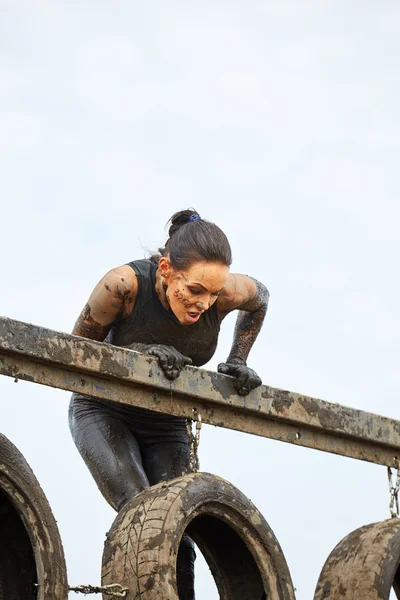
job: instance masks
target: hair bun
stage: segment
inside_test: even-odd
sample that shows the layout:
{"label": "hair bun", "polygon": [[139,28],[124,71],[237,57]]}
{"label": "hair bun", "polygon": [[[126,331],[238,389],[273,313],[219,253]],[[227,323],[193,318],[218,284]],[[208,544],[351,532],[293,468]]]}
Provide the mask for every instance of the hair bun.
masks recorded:
{"label": "hair bun", "polygon": [[176,212],[170,219],[167,224],[171,223],[169,230],[169,238],[184,225],[190,222],[202,219],[198,213],[194,208],[188,209]]}

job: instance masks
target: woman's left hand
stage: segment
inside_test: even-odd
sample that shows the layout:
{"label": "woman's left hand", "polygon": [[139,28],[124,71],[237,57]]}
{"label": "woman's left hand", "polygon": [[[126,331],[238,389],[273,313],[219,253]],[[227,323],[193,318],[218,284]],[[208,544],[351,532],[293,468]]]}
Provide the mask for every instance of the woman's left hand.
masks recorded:
{"label": "woman's left hand", "polygon": [[217,370],[220,373],[233,376],[235,379],[234,386],[239,395],[246,396],[254,389],[262,384],[262,381],[255,371],[245,365],[228,362],[226,363],[220,363]]}

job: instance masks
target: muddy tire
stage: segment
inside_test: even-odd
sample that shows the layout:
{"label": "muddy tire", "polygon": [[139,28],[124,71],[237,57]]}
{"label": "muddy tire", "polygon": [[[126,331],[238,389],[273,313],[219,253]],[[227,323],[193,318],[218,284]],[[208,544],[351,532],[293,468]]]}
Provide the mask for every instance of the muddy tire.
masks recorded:
{"label": "muddy tire", "polygon": [[56,523],[47,500],[35,476],[21,453],[6,437],[0,434],[0,600],[66,600],[68,596],[66,568],[62,546]]}
{"label": "muddy tire", "polygon": [[400,574],[399,570],[400,556],[400,519],[390,519],[385,521],[372,524],[357,529],[342,540],[334,549],[328,558],[322,570],[316,589],[314,600],[388,600],[392,589],[400,599]]}
{"label": "muddy tire", "polygon": [[203,554],[210,568],[222,600],[261,600],[266,597],[270,600],[294,600],[294,593],[289,571],[282,551],[271,529],[259,511],[243,494],[227,481],[208,473],[196,473],[159,484],[139,494],[120,512],[107,536],[103,555],[102,584],[118,583],[130,589],[126,600],[178,600],[176,580],[176,564],[179,545],[184,531],[193,539]]}

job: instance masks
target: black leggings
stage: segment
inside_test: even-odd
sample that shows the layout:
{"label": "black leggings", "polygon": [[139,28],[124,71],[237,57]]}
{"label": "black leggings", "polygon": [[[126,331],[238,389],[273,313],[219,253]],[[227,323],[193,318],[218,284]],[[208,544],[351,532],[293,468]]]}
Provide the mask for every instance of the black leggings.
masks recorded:
{"label": "black leggings", "polygon": [[[73,393],[69,409],[69,425],[75,444],[106,500],[116,511],[120,511],[127,502],[141,491],[161,481],[166,481],[190,472],[190,448],[185,419],[162,414],[127,405],[116,404]],[[194,600],[194,566],[195,554],[192,540],[184,533],[178,555],[177,568],[178,591],[180,600]]]}

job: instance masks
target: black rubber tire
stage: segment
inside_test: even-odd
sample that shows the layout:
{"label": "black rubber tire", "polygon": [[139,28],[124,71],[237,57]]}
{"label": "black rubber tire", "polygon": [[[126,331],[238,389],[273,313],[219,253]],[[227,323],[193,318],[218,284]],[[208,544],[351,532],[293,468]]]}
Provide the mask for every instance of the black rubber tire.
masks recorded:
{"label": "black rubber tire", "polygon": [[102,585],[117,583],[130,589],[126,600],[178,600],[176,580],[176,562],[180,541],[184,531],[195,541],[209,565],[222,600],[293,600],[295,597],[290,575],[283,553],[271,529],[259,511],[241,492],[228,482],[216,476],[205,473],[196,473],[159,484],[139,494],[120,512],[107,535],[103,556]]}
{"label": "black rubber tire", "polygon": [[400,519],[394,518],[364,526],[354,531],[340,541],[329,556],[323,568],[315,591],[314,600],[388,600],[393,589],[399,599],[400,581],[399,565],[400,561]]}
{"label": "black rubber tire", "polygon": [[66,567],[61,541],[56,523],[47,500],[35,476],[21,453],[6,437],[0,433],[0,600],[67,600],[68,594]]}

